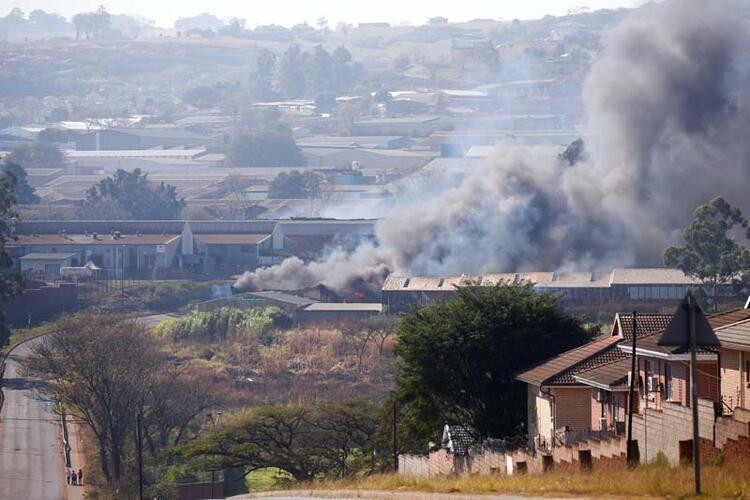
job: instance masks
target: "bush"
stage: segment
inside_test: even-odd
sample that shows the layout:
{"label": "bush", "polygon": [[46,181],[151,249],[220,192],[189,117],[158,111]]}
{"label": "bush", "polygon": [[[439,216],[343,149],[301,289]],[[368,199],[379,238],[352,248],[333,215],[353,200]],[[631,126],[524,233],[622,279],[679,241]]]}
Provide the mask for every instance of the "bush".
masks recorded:
{"label": "bush", "polygon": [[276,329],[288,327],[291,323],[291,318],[283,311],[276,307],[250,309],[222,308],[205,312],[195,312],[187,316],[176,318],[171,318],[161,322],[155,329],[157,335],[179,342],[191,341],[196,342],[220,342],[231,336],[241,335],[255,337],[259,343],[270,345],[273,341],[272,333]]}
{"label": "bush", "polygon": [[206,299],[210,297],[211,284],[207,283],[183,282],[174,282],[172,283],[160,283],[150,284],[145,287],[143,291],[142,298],[143,304],[146,309],[157,311],[163,311],[176,309],[192,301]]}

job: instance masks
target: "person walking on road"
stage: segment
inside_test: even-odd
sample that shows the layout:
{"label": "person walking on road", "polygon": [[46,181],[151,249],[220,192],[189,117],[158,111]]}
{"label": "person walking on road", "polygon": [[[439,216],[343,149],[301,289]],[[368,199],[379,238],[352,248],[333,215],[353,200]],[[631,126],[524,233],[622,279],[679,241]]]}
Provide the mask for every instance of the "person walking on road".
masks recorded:
{"label": "person walking on road", "polygon": [[71,476],[72,472],[70,468],[66,468],[66,478],[67,484],[71,485]]}
{"label": "person walking on road", "polygon": [[76,475],[75,471],[72,471],[71,474],[71,485],[76,485]]}
{"label": "person walking on road", "polygon": [[83,485],[83,473],[81,468],[79,468],[77,473],[78,483],[79,485]]}

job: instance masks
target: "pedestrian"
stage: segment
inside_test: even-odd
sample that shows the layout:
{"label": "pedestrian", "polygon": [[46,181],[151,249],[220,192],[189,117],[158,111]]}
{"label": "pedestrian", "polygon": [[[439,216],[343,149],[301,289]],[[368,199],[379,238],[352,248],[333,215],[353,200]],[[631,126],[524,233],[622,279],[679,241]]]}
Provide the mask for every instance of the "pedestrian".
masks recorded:
{"label": "pedestrian", "polygon": [[83,473],[81,468],[79,468],[77,475],[78,480],[78,484],[81,485],[83,484]]}
{"label": "pedestrian", "polygon": [[66,478],[67,484],[71,484],[71,470],[70,468],[66,468]]}
{"label": "pedestrian", "polygon": [[75,471],[71,471],[71,485],[76,485],[76,475]]}

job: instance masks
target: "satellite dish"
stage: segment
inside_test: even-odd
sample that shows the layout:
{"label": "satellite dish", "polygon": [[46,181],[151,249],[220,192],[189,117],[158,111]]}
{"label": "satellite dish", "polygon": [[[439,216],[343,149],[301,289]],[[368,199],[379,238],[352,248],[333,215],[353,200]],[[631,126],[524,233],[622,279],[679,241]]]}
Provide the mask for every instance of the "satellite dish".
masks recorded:
{"label": "satellite dish", "polygon": [[708,347],[721,345],[701,308],[688,293],[680,304],[672,319],[656,344],[663,346],[675,346],[690,347],[690,337],[689,322],[690,308],[689,298],[693,300],[696,342],[696,346],[701,346]]}

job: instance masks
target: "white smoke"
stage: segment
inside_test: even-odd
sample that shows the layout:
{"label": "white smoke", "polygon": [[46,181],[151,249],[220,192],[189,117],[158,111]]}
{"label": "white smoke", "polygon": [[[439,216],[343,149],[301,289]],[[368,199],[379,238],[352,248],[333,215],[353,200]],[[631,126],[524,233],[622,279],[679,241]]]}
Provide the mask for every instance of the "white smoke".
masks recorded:
{"label": "white smoke", "polygon": [[588,121],[583,131],[590,137],[590,157],[571,166],[558,157],[559,150],[506,143],[498,145],[492,158],[468,171],[460,182],[430,182],[417,193],[401,197],[376,225],[377,245],[366,244],[349,253],[336,249],[324,260],[306,265],[294,257],[279,265],[245,274],[238,283],[239,287],[292,289],[322,283],[338,288],[356,278],[366,279],[389,272],[438,275],[533,270],[577,269],[593,270],[616,266],[660,264],[663,247],[674,240],[697,206],[719,195],[748,210],[747,177],[750,161],[750,142],[745,139],[750,116],[744,97],[749,83],[741,57],[748,45],[747,10],[740,0],[675,0],[647,6],[626,19],[605,38],[603,48],[586,81],[583,94]]}

